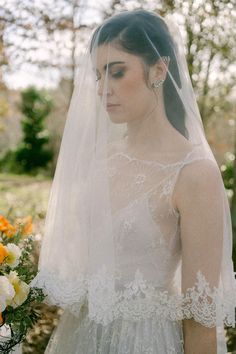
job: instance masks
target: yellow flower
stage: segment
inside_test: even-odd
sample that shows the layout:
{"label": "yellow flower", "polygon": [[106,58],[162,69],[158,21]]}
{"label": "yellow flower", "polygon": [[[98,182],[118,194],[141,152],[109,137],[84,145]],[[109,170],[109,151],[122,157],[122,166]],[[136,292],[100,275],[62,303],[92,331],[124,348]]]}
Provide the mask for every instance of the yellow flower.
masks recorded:
{"label": "yellow flower", "polygon": [[15,295],[15,291],[13,286],[10,282],[7,276],[0,276],[0,312],[3,312],[8,304],[13,298]]}
{"label": "yellow flower", "polygon": [[15,291],[15,295],[9,302],[8,300],[8,305],[10,305],[14,308],[15,308],[21,305],[27,298],[30,290],[30,286],[19,278],[17,272],[15,271],[11,271],[7,276],[8,279],[10,283],[13,287]]}
{"label": "yellow flower", "polygon": [[8,255],[8,251],[6,247],[1,243],[0,244],[0,264],[3,263],[3,262],[7,256]]}
{"label": "yellow flower", "polygon": [[16,267],[19,263],[20,258],[22,250],[21,252],[21,250],[18,246],[13,243],[8,243],[6,246],[8,253],[8,254],[4,262],[12,268]]}
{"label": "yellow flower", "polygon": [[21,228],[22,236],[26,236],[30,234],[32,234],[33,228],[32,220],[32,216],[30,215],[29,215],[24,218],[19,218],[15,220],[15,227],[18,228],[20,227]]}

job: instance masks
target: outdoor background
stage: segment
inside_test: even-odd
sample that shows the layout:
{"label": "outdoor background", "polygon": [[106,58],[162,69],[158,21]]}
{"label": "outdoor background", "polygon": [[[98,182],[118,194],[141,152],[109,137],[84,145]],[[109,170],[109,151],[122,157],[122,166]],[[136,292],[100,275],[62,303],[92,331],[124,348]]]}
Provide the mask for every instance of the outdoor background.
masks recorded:
{"label": "outdoor background", "polygon": [[[54,172],[69,103],[73,88],[73,78],[79,69],[79,55],[85,48],[93,29],[107,17],[121,10],[140,8],[155,11],[161,15],[172,14],[174,19],[179,25],[185,45],[188,65],[203,121],[207,138],[222,172],[231,208],[234,239],[234,245],[236,240],[236,88],[236,0],[222,0],[132,1],[92,0],[88,1],[70,0],[0,0],[0,193],[0,213],[10,218],[32,215],[37,243],[36,264],[41,241],[43,237],[44,221],[51,184]],[[62,312],[59,308],[42,305],[37,307],[43,317],[28,335],[23,347],[24,353],[42,354],[52,331],[57,324]],[[236,353],[236,330],[226,328],[229,353]],[[234,247],[233,258],[236,267],[236,251]]]}

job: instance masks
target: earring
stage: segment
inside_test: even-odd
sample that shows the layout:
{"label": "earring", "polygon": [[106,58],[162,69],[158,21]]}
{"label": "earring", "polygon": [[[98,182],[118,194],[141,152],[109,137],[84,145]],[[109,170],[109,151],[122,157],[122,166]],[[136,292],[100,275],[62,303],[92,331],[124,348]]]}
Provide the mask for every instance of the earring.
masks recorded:
{"label": "earring", "polygon": [[170,59],[170,57],[168,56],[163,56],[162,59],[166,64],[169,63]]}
{"label": "earring", "polygon": [[156,81],[152,83],[152,87],[155,88],[157,88],[161,86],[164,82],[164,80],[162,79],[158,80],[156,80]]}

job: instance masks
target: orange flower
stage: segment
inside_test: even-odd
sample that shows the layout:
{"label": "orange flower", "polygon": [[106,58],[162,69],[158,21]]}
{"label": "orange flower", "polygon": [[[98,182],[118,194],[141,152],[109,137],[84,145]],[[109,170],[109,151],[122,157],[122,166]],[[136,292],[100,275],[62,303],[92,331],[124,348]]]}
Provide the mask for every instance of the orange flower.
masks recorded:
{"label": "orange flower", "polygon": [[28,215],[30,216],[28,216],[24,218],[20,218],[16,219],[15,224],[17,228],[21,227],[22,235],[25,236],[26,236],[32,233],[33,229],[32,218],[32,216]]}
{"label": "orange flower", "polygon": [[5,232],[6,236],[9,237],[9,238],[14,236],[17,230],[18,229],[14,226],[10,224],[9,223],[8,228]]}
{"label": "orange flower", "polygon": [[0,215],[0,231],[3,231],[4,232],[8,229],[9,225],[9,221],[2,215]]}
{"label": "orange flower", "polygon": [[5,246],[1,243],[0,244],[0,264],[3,263],[4,260],[8,254],[8,251]]}

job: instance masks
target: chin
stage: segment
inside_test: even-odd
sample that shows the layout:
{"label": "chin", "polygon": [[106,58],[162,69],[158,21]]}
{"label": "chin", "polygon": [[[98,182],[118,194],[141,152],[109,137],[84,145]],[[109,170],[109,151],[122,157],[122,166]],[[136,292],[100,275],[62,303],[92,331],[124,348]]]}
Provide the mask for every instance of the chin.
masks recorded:
{"label": "chin", "polygon": [[108,115],[110,119],[113,123],[118,124],[126,123],[128,122],[128,118],[127,120],[123,115],[119,114],[116,114],[109,112],[108,111]]}

